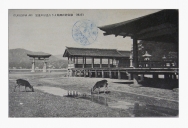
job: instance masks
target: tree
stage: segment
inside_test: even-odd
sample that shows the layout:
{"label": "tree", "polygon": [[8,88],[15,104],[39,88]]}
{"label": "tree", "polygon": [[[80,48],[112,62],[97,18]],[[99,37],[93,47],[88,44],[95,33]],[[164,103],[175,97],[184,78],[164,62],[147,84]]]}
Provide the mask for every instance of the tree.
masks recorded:
{"label": "tree", "polygon": [[150,60],[153,61],[161,61],[163,56],[166,55],[164,56],[169,56],[170,53],[174,52],[178,53],[178,44],[170,43],[159,42],[149,41],[142,41],[138,42],[138,57],[139,61],[143,61],[144,57],[143,59],[142,55],[145,54],[146,50],[150,55],[152,55]]}

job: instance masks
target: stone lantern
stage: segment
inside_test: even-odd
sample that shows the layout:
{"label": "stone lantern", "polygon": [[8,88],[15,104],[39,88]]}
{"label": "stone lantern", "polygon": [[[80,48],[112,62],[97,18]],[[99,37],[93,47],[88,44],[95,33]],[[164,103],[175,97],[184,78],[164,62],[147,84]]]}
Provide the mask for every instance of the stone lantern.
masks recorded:
{"label": "stone lantern", "polygon": [[141,55],[144,57],[144,61],[149,61],[151,56],[147,51],[146,51],[144,55]]}
{"label": "stone lantern", "polygon": [[[141,56],[144,57],[144,61],[150,61],[150,59],[151,55],[146,51],[144,55]],[[146,63],[145,66],[145,67],[149,67],[150,64]]]}

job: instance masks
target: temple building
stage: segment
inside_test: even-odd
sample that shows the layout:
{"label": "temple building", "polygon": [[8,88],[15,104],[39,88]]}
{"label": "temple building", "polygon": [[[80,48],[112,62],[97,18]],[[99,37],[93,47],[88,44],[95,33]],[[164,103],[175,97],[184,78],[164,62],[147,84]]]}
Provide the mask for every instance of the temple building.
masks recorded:
{"label": "temple building", "polygon": [[[151,43],[159,42],[163,44],[167,44],[166,43],[178,46],[179,41],[178,32],[179,27],[178,22],[178,10],[163,10],[158,12],[137,18],[130,20],[122,22],[109,25],[98,27],[100,30],[104,31],[104,36],[112,35],[119,36],[126,37],[130,37],[133,41],[133,47],[132,51],[119,51],[115,49],[77,48],[67,47],[64,53],[63,57],[68,57],[68,76],[72,76],[97,77],[107,78],[126,79],[133,80],[134,85],[140,84],[138,82],[143,82],[149,80],[145,78],[145,75],[152,75],[152,79],[154,83],[158,80],[160,84],[159,76],[164,75],[164,82],[170,83],[171,88],[178,87],[179,70],[178,61],[178,51],[167,51],[163,53],[166,55],[161,55],[157,57],[159,59],[154,59],[154,52],[150,53],[147,51],[139,57],[138,50],[138,41],[151,41]],[[155,48],[155,46],[152,47]],[[162,86],[162,84],[159,85]]]}
{"label": "temple building", "polygon": [[[157,79],[159,74],[163,74],[165,79],[171,80],[177,78],[177,74],[179,74],[179,70],[178,65],[174,64],[172,68],[170,63],[165,65],[169,67],[164,69],[164,65],[154,63],[156,64],[154,65],[150,64],[151,66],[152,67],[140,68],[138,57],[138,42],[139,40],[146,41],[152,41],[153,43],[158,42],[175,44],[178,48],[179,38],[178,36],[179,32],[179,14],[178,10],[161,10],[161,11],[151,14],[118,23],[98,27],[100,30],[104,31],[103,35],[106,36],[110,35],[114,35],[115,37],[120,36],[124,38],[126,37],[130,37],[133,41],[133,53],[132,57],[133,61],[133,69],[128,69],[126,70],[127,72],[132,74],[133,76],[133,81],[136,86],[138,83],[138,74],[144,75],[145,74],[152,74],[153,78]],[[165,64],[166,60],[164,59]]]}
{"label": "temple building", "polygon": [[68,57],[68,76],[73,76],[96,77],[100,77],[104,78],[107,77],[114,78],[118,78],[120,79],[123,74],[123,72],[120,72],[120,69],[123,68],[129,68],[130,66],[130,51],[121,51],[114,49],[108,49],[88,48],[80,48],[70,47],[66,47],[66,49],[63,55],[63,57]]}

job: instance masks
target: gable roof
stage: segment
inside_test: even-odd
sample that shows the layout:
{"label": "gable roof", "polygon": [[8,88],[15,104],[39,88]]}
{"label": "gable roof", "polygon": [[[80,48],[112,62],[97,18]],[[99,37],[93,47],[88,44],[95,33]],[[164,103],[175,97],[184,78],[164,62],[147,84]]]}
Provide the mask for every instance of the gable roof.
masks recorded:
{"label": "gable roof", "polygon": [[66,47],[66,49],[63,55],[63,57],[73,56],[78,57],[104,57],[109,58],[113,57],[120,58],[128,57],[131,55],[127,53],[130,51],[125,51],[126,53],[125,55],[124,52],[120,51],[123,53],[121,54],[120,52],[115,49],[106,49],[90,48],[80,48],[70,47]]}
{"label": "gable roof", "polygon": [[179,30],[178,21],[178,10],[163,10],[158,12],[144,16],[140,17],[130,20],[122,22],[104,26],[98,28],[105,32],[104,35],[111,35],[120,36],[127,37],[125,36],[133,37],[137,38],[139,40],[154,41],[163,42],[178,43],[178,28]]}
{"label": "gable roof", "polygon": [[130,57],[130,55],[131,51],[126,51],[118,50],[119,53],[124,56],[129,57]]}
{"label": "gable roof", "polygon": [[50,54],[43,53],[39,52],[35,52],[37,53],[33,53],[27,54],[27,56],[32,57],[41,57],[48,58],[52,55]]}

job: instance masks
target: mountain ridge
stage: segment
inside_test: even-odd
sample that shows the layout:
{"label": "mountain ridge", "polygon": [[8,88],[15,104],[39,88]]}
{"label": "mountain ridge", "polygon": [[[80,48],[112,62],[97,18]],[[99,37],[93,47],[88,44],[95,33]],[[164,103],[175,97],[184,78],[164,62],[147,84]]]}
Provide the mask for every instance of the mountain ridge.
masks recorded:
{"label": "mountain ridge", "polygon": [[[50,53],[40,52],[35,52],[20,48],[15,48],[17,49],[9,49],[9,68],[23,68],[30,69],[31,67],[32,60],[29,59],[31,58],[26,55],[28,54],[48,54]],[[67,66],[68,64],[66,59],[62,59],[55,57],[57,56],[51,55],[49,58],[49,60],[47,60],[47,64],[48,68],[58,68],[56,69],[63,68],[67,68]],[[38,60],[34,61],[36,62],[35,67],[42,68],[43,66],[43,62]]]}

